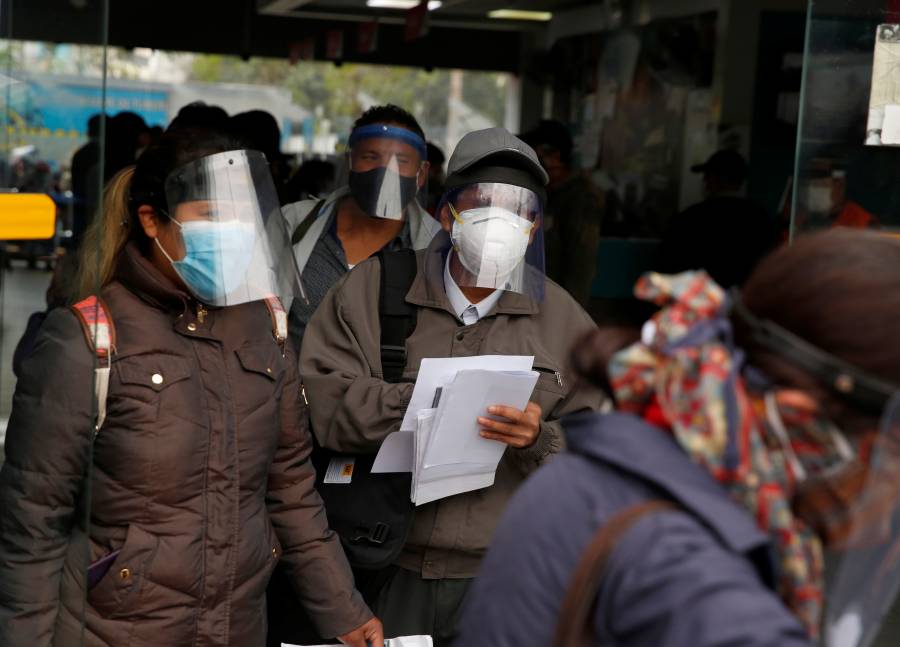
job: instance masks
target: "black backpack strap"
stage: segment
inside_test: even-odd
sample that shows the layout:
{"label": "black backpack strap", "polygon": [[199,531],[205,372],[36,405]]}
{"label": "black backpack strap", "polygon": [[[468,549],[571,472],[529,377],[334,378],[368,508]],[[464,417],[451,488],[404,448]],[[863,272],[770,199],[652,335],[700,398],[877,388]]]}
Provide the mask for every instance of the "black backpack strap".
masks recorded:
{"label": "black backpack strap", "polygon": [[381,264],[381,274],[379,304],[379,317],[381,329],[380,343],[383,378],[388,383],[400,382],[407,361],[406,348],[406,340],[414,332],[417,322],[417,307],[406,302],[406,296],[415,278],[417,272],[416,253],[411,248],[386,252],[379,252],[377,256]]}
{"label": "black backpack strap", "polygon": [[314,206],[307,216],[302,222],[297,225],[291,237],[291,245],[293,246],[300,242],[316,219],[326,200],[321,198]]}

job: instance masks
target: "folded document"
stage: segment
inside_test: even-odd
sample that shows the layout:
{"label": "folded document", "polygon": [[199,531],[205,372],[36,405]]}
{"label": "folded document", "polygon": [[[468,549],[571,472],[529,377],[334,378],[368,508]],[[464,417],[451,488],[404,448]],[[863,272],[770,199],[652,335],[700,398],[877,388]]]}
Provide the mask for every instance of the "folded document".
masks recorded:
{"label": "folded document", "polygon": [[[433,383],[437,397],[432,396],[430,403],[437,406],[419,408],[415,415],[413,429],[397,431],[386,438],[371,469],[373,473],[411,471],[412,475],[411,501],[420,505],[450,496],[491,486],[494,481],[496,470],[506,448],[504,443],[481,437],[477,417],[488,417],[487,408],[492,405],[505,405],[524,411],[538,379],[538,373],[530,370],[504,370],[496,368],[474,368],[454,371]],[[497,361],[504,358],[491,358],[494,365],[523,365],[522,358],[515,357],[512,362]],[[527,368],[534,359],[529,357]]]}

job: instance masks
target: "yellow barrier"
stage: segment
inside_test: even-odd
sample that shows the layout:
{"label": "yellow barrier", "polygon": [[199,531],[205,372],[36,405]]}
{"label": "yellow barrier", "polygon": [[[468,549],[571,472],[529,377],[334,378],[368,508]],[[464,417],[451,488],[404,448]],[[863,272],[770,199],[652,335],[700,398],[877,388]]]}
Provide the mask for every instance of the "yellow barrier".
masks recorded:
{"label": "yellow barrier", "polygon": [[12,193],[0,193],[0,240],[47,240],[54,236],[56,224],[56,206],[52,199],[46,194]]}

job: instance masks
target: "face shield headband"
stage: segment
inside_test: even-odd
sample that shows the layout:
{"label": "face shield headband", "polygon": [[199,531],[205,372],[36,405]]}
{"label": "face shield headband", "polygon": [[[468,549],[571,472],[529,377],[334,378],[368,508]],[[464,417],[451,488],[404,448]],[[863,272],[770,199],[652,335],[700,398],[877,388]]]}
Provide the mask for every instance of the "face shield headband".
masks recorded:
{"label": "face shield headband", "polygon": [[371,124],[373,125],[364,126],[357,128],[351,132],[348,143],[350,148],[360,141],[371,138],[389,138],[398,140],[411,146],[416,150],[420,157],[421,162],[427,160],[427,149],[425,141],[417,134],[405,128],[398,127],[381,124]]}
{"label": "face shield headband", "polygon": [[357,128],[351,135],[348,156],[348,173],[347,182],[352,196],[363,212],[372,217],[401,221],[407,214],[407,209],[425,187],[424,172],[426,147],[423,139],[407,129],[379,124]]}
{"label": "face shield headband", "polygon": [[883,412],[900,387],[876,377],[820,349],[771,321],[758,318],[750,312],[742,302],[739,291],[735,288],[729,292],[729,301],[732,313],[748,327],[753,341],[763,347],[787,359],[812,375],[823,384],[839,394],[852,405],[868,413],[879,415]]}

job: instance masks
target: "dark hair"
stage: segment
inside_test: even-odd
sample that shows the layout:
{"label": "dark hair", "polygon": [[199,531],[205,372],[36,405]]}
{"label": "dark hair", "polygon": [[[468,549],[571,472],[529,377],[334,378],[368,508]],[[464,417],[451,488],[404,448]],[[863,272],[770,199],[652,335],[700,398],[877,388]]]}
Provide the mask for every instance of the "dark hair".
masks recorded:
{"label": "dark hair", "polygon": [[[878,233],[836,228],[828,232],[803,236],[791,246],[781,249],[762,262],[744,286],[741,301],[756,318],[772,321],[817,347],[873,376],[900,385],[900,346],[897,342],[896,323],[900,316],[900,241]],[[834,391],[785,359],[755,344],[746,325],[738,317],[732,317],[737,343],[746,350],[751,364],[760,369],[776,384],[803,389],[813,393],[836,418],[853,412]]]}
{"label": "dark hair", "polygon": [[302,164],[288,181],[285,190],[285,199],[288,203],[316,197],[323,197],[334,181],[336,169],[334,164],[326,160],[310,159]]}
{"label": "dark hair", "polygon": [[261,110],[253,110],[233,115],[228,122],[229,131],[235,138],[245,143],[247,148],[264,152],[271,163],[279,153],[280,155],[281,137],[281,131],[276,119],[271,113]]}
{"label": "dark hair", "polygon": [[353,128],[354,130],[363,126],[375,124],[387,124],[394,123],[402,126],[415,133],[424,140],[426,135],[416,119],[412,114],[400,107],[393,104],[386,105],[374,106],[365,111],[354,123]]}
{"label": "dark hair", "polygon": [[427,159],[433,167],[439,167],[443,165],[445,161],[445,155],[441,149],[431,142],[426,142],[427,155]]}
{"label": "dark hair", "polygon": [[[741,294],[744,305],[757,318],[771,321],[819,348],[876,377],[900,385],[900,346],[897,342],[896,322],[900,317],[900,241],[877,233],[846,229],[804,235],[792,245],[783,247],[762,261],[745,284]],[[846,404],[838,393],[786,359],[754,343],[751,332],[741,319],[732,315],[736,344],[747,352],[747,361],[776,385],[804,390],[812,394],[836,421],[856,417],[856,412]],[[573,364],[583,377],[601,386],[608,386],[607,368],[610,357],[634,339],[623,336],[620,344],[615,344],[608,329],[600,329],[583,338],[573,351]]]}
{"label": "dark hair", "polygon": [[129,192],[129,211],[132,223],[132,238],[142,241],[144,237],[143,230],[136,218],[137,210],[141,205],[148,205],[155,208],[160,218],[164,220],[170,218],[165,195],[165,180],[172,171],[193,161],[211,154],[240,149],[241,143],[222,131],[199,129],[178,129],[165,133],[158,143],[147,149],[138,159],[131,182]]}
{"label": "dark hair", "polygon": [[213,105],[209,105],[201,101],[196,101],[182,107],[168,127],[167,132],[184,129],[195,129],[226,130],[228,125],[228,114],[223,108]]}
{"label": "dark hair", "polygon": [[102,115],[99,113],[93,115],[88,119],[87,126],[87,133],[89,137],[94,138],[99,137],[100,131],[101,121]]}
{"label": "dark hair", "polygon": [[543,120],[532,130],[523,134],[520,138],[533,148],[544,147],[558,152],[561,160],[567,166],[572,163],[574,148],[574,141],[568,128],[564,123],[554,120]]}

